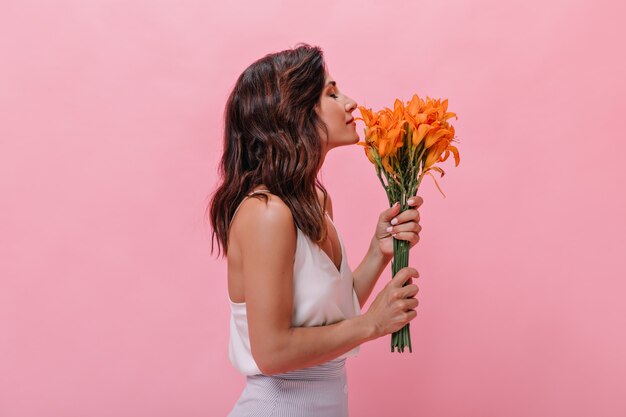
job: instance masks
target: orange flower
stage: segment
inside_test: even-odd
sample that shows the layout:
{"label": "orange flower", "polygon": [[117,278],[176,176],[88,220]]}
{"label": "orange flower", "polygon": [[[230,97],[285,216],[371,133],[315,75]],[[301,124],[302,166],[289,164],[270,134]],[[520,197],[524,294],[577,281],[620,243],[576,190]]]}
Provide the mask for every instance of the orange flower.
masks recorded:
{"label": "orange flower", "polygon": [[[375,112],[359,105],[361,116],[354,119],[365,122],[365,139],[356,144],[364,147],[364,151],[369,161],[375,165],[377,175],[385,189],[390,204],[401,200],[403,210],[410,208],[404,204],[407,198],[416,194],[418,188],[425,174],[432,176],[437,188],[443,194],[432,171],[438,172],[443,176],[444,170],[434,165],[438,162],[444,162],[452,153],[457,167],[460,160],[457,147],[451,145],[455,134],[454,127],[449,124],[448,119],[457,115],[447,111],[448,100],[432,99],[427,96],[425,101],[415,93],[411,100],[405,103],[398,99],[394,101],[393,109],[385,107],[379,111]],[[408,266],[409,252],[409,244],[403,241],[394,241],[392,271],[392,277],[402,268]],[[391,350],[397,347],[399,352],[403,352],[406,345],[411,349],[411,340],[408,325],[392,335]],[[385,182],[380,174],[386,177]]]}
{"label": "orange flower", "polygon": [[424,164],[424,171],[427,171],[434,163],[439,162],[444,162],[449,156],[451,152],[454,156],[455,166],[458,166],[460,162],[460,158],[458,150],[455,146],[450,145],[452,139],[445,138],[440,140],[431,148],[427,154]]}
{"label": "orange flower", "polygon": [[407,102],[407,107],[406,109],[408,114],[415,117],[419,112],[419,110],[423,107],[424,103],[423,100],[420,99],[417,94],[414,94],[411,101]]}
{"label": "orange flower", "polygon": [[426,156],[423,169],[425,171],[429,169],[434,163],[438,162],[442,154],[448,147],[448,143],[445,139],[438,142],[430,149]]}
{"label": "orange flower", "polygon": [[425,144],[425,149],[429,149],[432,146],[437,143],[441,140],[447,140],[452,138],[453,132],[447,129],[441,128],[437,126],[430,129],[429,133],[426,136],[424,140]]}
{"label": "orange flower", "polygon": [[[394,101],[393,109],[386,107],[376,112],[362,106],[358,107],[362,115],[354,120],[362,120],[365,124],[365,140],[357,143],[362,146],[369,161],[375,164],[391,175],[395,175],[396,169],[402,172],[410,168],[406,166],[400,166],[399,161],[404,161],[403,164],[420,164],[417,159],[410,161],[409,154],[418,157],[411,149],[420,148],[420,157],[424,162],[422,174],[429,170],[434,168],[434,164],[445,161],[450,154],[454,155],[455,163],[458,166],[460,160],[458,150],[455,146],[450,146],[455,134],[454,127],[449,124],[448,119],[454,117],[458,118],[455,113],[448,112],[448,100],[434,99],[427,96],[425,100],[414,94],[411,99],[405,103],[398,99]],[[434,169],[439,172],[443,174],[443,170]]]}
{"label": "orange flower", "polygon": [[433,127],[427,124],[420,124],[417,128],[417,129],[413,131],[412,140],[412,144],[415,148],[416,147],[420,144],[426,135],[426,134],[430,132],[430,130],[434,128]]}
{"label": "orange flower", "polygon": [[376,161],[372,153],[372,147],[370,146],[365,142],[358,142],[357,145],[360,145],[364,147],[364,150],[366,155],[368,159],[372,164],[376,164]]}
{"label": "orange flower", "polygon": [[393,176],[395,172],[394,168],[391,166],[390,161],[388,157],[382,159],[382,163],[384,170]]}

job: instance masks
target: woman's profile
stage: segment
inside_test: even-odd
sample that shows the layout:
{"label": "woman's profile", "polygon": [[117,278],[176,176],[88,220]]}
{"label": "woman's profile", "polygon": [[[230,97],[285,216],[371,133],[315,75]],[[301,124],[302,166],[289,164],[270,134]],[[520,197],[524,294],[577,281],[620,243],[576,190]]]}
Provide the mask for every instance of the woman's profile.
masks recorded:
{"label": "woman's profile", "polygon": [[214,237],[227,258],[228,274],[228,299],[231,310],[229,358],[235,369],[246,377],[246,385],[229,416],[348,416],[348,388],[345,365],[346,359],[357,354],[362,343],[393,333],[416,317],[418,287],[411,282],[418,272],[410,267],[400,270],[377,295],[367,311],[361,312],[377,281],[393,257],[393,239],[404,239],[416,245],[420,229],[417,208],[424,200],[415,195],[412,209],[400,213],[398,204],[383,211],[373,226],[374,232],[368,251],[355,271],[348,265],[344,243],[333,221],[332,199],[317,177],[327,154],[331,149],[356,144],[359,139],[353,119],[357,103],[344,93],[328,71],[321,48],[299,43],[295,48],[266,55],[246,68],[236,82],[225,106],[224,147],[219,169],[220,181],[211,199],[210,214]]}

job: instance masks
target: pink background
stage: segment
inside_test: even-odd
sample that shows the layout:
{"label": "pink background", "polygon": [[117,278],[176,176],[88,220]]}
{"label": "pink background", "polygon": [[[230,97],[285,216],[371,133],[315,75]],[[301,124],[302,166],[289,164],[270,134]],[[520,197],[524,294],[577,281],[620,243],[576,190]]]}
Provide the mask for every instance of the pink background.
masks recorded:
{"label": "pink background", "polygon": [[[418,193],[423,196],[421,241],[411,252],[410,265],[420,270],[418,316],[412,323],[413,354],[390,353],[388,336],[363,345],[359,357],[348,359],[349,401],[353,416],[626,416],[625,255],[626,213],[623,116],[625,105],[625,3],[618,1],[496,1],[408,2],[318,1],[296,6],[286,2],[138,1],[19,1],[4,1],[0,7],[0,391],[0,416],[225,416],[241,393],[245,379],[230,366],[227,354],[229,314],[225,260],[210,256],[210,226],[202,213],[216,181],[225,100],[238,75],[256,58],[304,42],[321,46],[339,87],[362,104],[376,109],[414,94],[448,98],[460,142],[461,166],[445,161],[444,200],[428,177]],[[361,261],[378,214],[387,207],[384,193],[360,146],[332,150],[322,174],[333,199],[336,222],[344,239],[352,269]],[[389,267],[376,288],[377,293],[390,278]]]}

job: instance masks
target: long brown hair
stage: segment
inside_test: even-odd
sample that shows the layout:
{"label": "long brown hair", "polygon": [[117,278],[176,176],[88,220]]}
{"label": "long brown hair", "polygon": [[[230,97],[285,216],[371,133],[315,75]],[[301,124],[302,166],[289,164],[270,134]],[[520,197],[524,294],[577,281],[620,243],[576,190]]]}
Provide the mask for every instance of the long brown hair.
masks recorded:
{"label": "long brown hair", "polygon": [[[327,68],[321,48],[301,43],[294,48],[266,55],[249,65],[238,78],[225,106],[224,119],[224,141],[223,152],[218,170],[220,182],[213,194],[209,207],[211,224],[213,229],[211,250],[213,254],[213,239],[217,236],[218,248],[224,248],[224,256],[228,253],[228,228],[236,208],[249,191],[262,183],[273,194],[281,198],[291,210],[296,226],[313,241],[319,244],[325,240],[327,235],[324,212],[328,193],[317,177],[322,161],[322,146],[317,127],[328,133],[327,128],[315,111],[324,88]],[[318,199],[316,185],[322,190],[324,196],[322,208]],[[268,195],[260,193],[252,196],[268,201]]]}

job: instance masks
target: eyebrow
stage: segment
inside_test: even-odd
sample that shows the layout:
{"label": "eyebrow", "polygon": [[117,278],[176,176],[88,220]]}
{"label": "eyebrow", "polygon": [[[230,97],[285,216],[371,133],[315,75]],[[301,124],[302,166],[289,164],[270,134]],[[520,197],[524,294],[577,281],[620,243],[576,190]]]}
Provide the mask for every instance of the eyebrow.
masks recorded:
{"label": "eyebrow", "polygon": [[332,85],[336,87],[336,82],[334,81],[330,81],[326,84],[327,86],[332,84]]}

